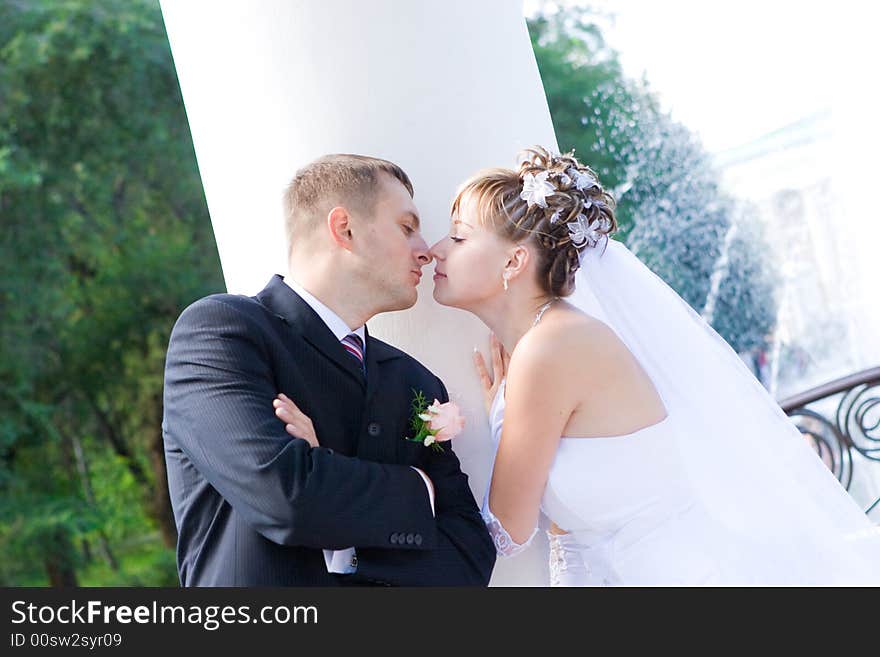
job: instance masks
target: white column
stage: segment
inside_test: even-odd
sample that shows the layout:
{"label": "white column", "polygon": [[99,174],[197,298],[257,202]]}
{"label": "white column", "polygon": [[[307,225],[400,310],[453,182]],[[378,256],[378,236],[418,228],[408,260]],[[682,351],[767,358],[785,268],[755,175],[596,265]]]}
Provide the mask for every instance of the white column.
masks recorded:
{"label": "white column", "polygon": [[[351,152],[387,158],[401,165],[412,179],[427,241],[431,244],[447,232],[451,199],[457,184],[480,167],[514,165],[516,150],[535,143],[557,148],[550,117],[519,0],[445,0],[441,2],[326,0],[216,0],[206,4],[187,0],[162,0],[161,5],[181,86],[228,291],[255,294],[273,274],[286,271],[281,193],[296,169],[320,155],[333,152]],[[369,323],[371,332],[410,353],[439,375],[467,414],[468,428],[454,443],[479,503],[488,483],[490,449],[485,414],[471,359],[473,346],[487,347],[487,330],[478,320],[460,311],[439,307],[431,299],[432,282],[426,275],[416,308],[375,318]],[[498,561],[492,585],[546,585],[546,542],[540,534],[536,547],[510,561]]]}

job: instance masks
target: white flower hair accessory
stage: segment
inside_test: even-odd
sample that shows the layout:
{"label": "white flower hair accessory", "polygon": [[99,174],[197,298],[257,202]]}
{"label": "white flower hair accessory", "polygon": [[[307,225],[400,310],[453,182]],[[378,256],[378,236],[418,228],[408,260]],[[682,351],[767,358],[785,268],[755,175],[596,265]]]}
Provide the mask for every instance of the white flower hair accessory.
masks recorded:
{"label": "white flower hair accessory", "polygon": [[525,174],[523,185],[523,190],[520,195],[520,198],[526,201],[528,208],[536,204],[543,208],[547,207],[546,197],[552,195],[556,192],[555,186],[546,180],[550,172],[544,171],[536,175],[529,173]]}
{"label": "white flower hair accessory", "polygon": [[591,174],[579,171],[573,167],[570,167],[567,171],[571,176],[575,182],[575,187],[580,191],[594,187],[598,187],[598,181]]}
{"label": "white flower hair accessory", "polygon": [[569,231],[569,235],[574,246],[578,248],[587,245],[592,247],[596,245],[611,227],[610,221],[604,217],[595,220],[587,225],[587,217],[583,214],[578,214],[576,220],[567,224]]}

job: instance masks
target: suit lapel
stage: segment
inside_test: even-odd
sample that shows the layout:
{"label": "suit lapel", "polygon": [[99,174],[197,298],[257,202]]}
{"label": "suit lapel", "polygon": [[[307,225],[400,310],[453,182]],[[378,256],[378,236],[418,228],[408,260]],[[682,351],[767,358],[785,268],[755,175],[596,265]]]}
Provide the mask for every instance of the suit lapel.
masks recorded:
{"label": "suit lapel", "polygon": [[[399,368],[395,369],[392,365],[393,360],[403,357],[403,353],[381,341],[370,337],[366,330],[367,344],[367,389],[362,422],[362,432],[357,449],[357,455],[362,458],[388,463],[399,462],[398,444],[402,437],[395,430],[401,413],[408,414],[410,405],[409,396],[400,397],[400,382],[394,377],[399,376]],[[378,434],[373,433],[373,428],[378,428]],[[406,416],[403,423],[409,423]]]}
{"label": "suit lapel", "polygon": [[[396,437],[383,430],[379,421],[380,438],[364,438],[364,434],[370,434],[370,425],[379,418],[388,416],[388,401],[398,402],[389,395],[388,381],[393,382],[389,364],[393,360],[405,356],[402,352],[371,336],[365,326],[366,348],[366,383],[357,361],[344,348],[317,313],[283,281],[282,276],[276,275],[255,298],[268,310],[281,319],[296,335],[300,336],[347,375],[356,380],[364,388],[365,396],[360,426],[355,429],[355,443],[348,452],[375,460],[393,462],[397,453]],[[407,397],[399,402],[404,412],[408,412],[410,399]],[[379,392],[384,389],[385,395]]]}
{"label": "suit lapel", "polygon": [[[280,275],[275,275],[256,298],[262,305],[285,322],[291,329],[299,334],[315,348],[343,371],[357,381],[362,387],[366,387],[362,373],[355,359],[350,355],[316,312],[284,282]],[[367,348],[368,358],[371,350]]]}
{"label": "suit lapel", "polygon": [[395,357],[393,351],[384,343],[371,337],[367,328],[365,326],[366,346],[366,364],[367,380],[366,403],[365,408],[368,408],[377,390],[379,389],[382,377],[382,364],[385,361]]}

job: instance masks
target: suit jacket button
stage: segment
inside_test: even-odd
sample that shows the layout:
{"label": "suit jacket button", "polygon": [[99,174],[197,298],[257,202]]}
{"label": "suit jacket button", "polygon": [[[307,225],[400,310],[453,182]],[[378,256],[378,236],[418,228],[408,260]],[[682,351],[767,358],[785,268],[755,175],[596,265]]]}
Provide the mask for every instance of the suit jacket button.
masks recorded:
{"label": "suit jacket button", "polygon": [[371,437],[375,437],[379,436],[381,432],[381,428],[380,424],[375,422],[371,422],[367,428],[368,433]]}
{"label": "suit jacket button", "polygon": [[399,533],[392,533],[389,540],[393,544],[397,544],[399,535],[397,534]]}
{"label": "suit jacket button", "polygon": [[420,534],[415,534],[414,539],[415,544],[417,545],[421,545],[422,543],[422,538]]}
{"label": "suit jacket button", "polygon": [[405,540],[407,544],[413,544],[414,540],[414,534],[410,533],[406,535]]}

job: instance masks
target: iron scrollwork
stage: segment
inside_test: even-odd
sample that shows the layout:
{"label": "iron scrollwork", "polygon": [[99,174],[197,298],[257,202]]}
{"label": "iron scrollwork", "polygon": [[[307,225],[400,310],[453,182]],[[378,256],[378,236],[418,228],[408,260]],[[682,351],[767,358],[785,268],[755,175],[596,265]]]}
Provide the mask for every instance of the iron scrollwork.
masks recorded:
{"label": "iron scrollwork", "polygon": [[[871,461],[880,461],[880,366],[835,380],[781,401],[780,406],[793,421],[844,487],[848,490],[853,480],[854,452]],[[823,413],[819,408],[840,395],[834,414]],[[878,504],[879,500],[874,502],[867,511],[871,510]]]}

